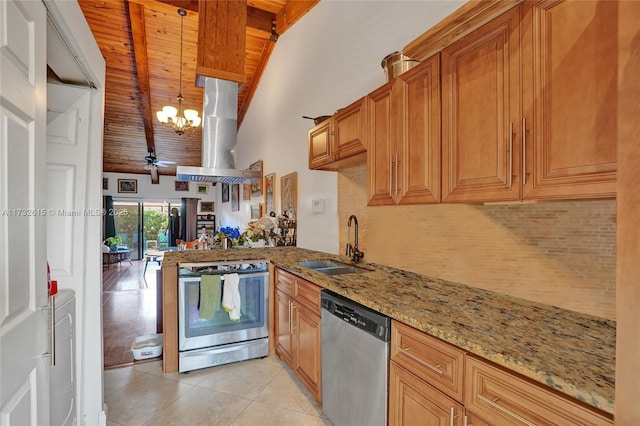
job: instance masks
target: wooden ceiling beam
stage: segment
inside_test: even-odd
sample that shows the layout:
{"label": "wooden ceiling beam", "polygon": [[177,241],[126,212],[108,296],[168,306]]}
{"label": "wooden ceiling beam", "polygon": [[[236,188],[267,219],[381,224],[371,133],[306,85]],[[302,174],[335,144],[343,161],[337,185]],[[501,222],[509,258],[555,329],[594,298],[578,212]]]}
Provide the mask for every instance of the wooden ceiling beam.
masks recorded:
{"label": "wooden ceiling beam", "polygon": [[277,16],[277,29],[280,35],[281,35],[313,8],[314,6],[318,4],[320,0],[315,0],[297,1],[291,0],[286,3],[282,11],[279,12]]}
{"label": "wooden ceiling beam", "polygon": [[159,2],[174,6],[179,9],[182,8],[192,12],[198,13],[199,7],[198,0],[158,0]]}
{"label": "wooden ceiling beam", "polygon": [[[149,65],[147,53],[146,31],[145,27],[144,6],[133,2],[129,2],[129,11],[137,76],[143,121],[147,150],[155,152],[155,144],[153,130],[153,113],[151,106],[149,76]],[[153,184],[159,184],[158,174],[151,173]]]}
{"label": "wooden ceiling beam", "polygon": [[268,38],[271,36],[272,29],[272,25],[276,20],[276,14],[263,10],[248,6],[247,9],[247,27],[262,33],[266,40]]}
{"label": "wooden ceiling beam", "polygon": [[247,78],[245,69],[246,43],[247,0],[226,1],[220,0],[200,0],[199,7],[197,62],[196,63],[196,86],[204,87],[205,77],[210,77],[233,81],[240,83],[247,83]]}

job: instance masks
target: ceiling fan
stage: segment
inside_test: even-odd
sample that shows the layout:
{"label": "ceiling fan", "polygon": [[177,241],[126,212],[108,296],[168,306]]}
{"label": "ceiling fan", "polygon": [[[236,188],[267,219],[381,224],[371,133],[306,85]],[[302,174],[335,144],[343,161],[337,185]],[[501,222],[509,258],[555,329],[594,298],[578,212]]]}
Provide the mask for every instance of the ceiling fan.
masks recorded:
{"label": "ceiling fan", "polygon": [[145,170],[150,170],[154,169],[158,167],[168,167],[168,165],[175,165],[176,163],[175,161],[163,160],[158,160],[153,150],[148,150],[149,154],[144,157],[144,162],[138,164],[143,165]]}
{"label": "ceiling fan", "polygon": [[138,163],[140,165],[144,165],[144,170],[149,170],[152,178],[152,183],[155,184],[159,183],[158,167],[167,167],[170,165],[174,165],[177,163],[175,161],[163,160],[158,160],[153,149],[149,149],[148,155],[144,157],[144,162]]}

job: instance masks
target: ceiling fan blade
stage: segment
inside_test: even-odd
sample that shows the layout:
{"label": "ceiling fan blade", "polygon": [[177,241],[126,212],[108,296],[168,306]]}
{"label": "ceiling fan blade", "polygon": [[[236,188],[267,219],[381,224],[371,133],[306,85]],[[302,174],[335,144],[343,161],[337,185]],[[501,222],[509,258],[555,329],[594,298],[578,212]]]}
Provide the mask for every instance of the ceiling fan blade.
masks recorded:
{"label": "ceiling fan blade", "polygon": [[160,161],[156,161],[155,164],[162,165],[171,165],[178,164],[174,161],[166,160],[158,160]]}
{"label": "ceiling fan blade", "polygon": [[168,167],[167,165],[160,163],[155,163],[154,165],[157,167],[164,167],[162,168]]}

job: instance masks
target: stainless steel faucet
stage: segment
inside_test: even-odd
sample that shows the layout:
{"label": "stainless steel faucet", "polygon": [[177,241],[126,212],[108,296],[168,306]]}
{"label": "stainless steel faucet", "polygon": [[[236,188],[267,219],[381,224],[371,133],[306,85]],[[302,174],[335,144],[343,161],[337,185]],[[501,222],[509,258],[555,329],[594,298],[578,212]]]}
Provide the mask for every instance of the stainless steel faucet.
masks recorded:
{"label": "stainless steel faucet", "polygon": [[[345,254],[350,257],[356,263],[362,258],[364,257],[364,253],[359,250],[358,245],[358,223],[356,215],[351,215],[348,220],[348,240],[346,246],[346,250]],[[351,244],[351,226],[353,220],[355,224],[355,238],[353,247]]]}

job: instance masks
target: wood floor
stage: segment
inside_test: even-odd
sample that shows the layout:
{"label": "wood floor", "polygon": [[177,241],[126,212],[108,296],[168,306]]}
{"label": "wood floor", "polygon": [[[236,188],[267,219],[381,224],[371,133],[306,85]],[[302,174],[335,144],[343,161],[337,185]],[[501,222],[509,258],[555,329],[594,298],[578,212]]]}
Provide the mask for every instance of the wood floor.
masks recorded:
{"label": "wood floor", "polygon": [[134,260],[130,264],[128,261],[110,265],[108,269],[103,267],[103,335],[104,369],[134,364],[134,359],[130,349],[132,343],[136,337],[156,333],[156,271],[160,268],[156,262],[150,262],[144,274],[145,261]]}

